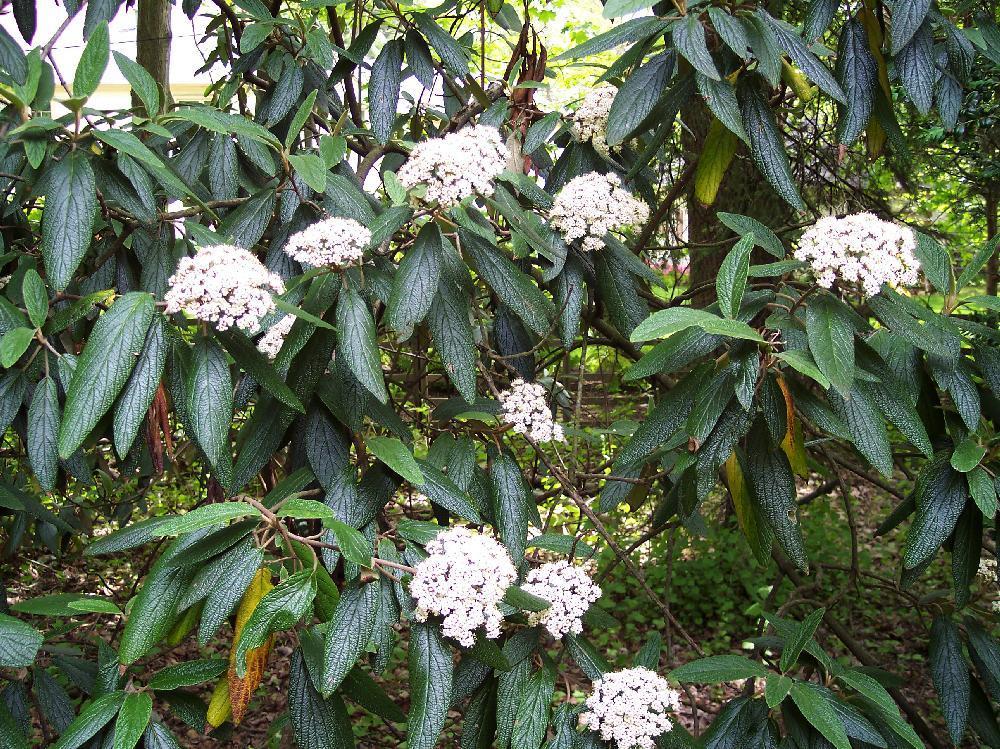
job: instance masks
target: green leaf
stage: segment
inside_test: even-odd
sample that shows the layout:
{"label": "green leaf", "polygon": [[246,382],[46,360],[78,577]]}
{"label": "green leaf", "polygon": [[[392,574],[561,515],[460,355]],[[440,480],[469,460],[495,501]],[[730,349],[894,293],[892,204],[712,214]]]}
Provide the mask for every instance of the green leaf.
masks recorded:
{"label": "green leaf", "polygon": [[969,712],[970,698],[970,678],[969,669],[964,657],[961,637],[957,625],[946,616],[937,616],[931,628],[929,660],[932,679],[939,698],[941,707],[953,744],[959,745],[965,732]]}
{"label": "green leaf", "polygon": [[292,304],[278,296],[271,297],[277,309],[307,322],[314,326],[330,330],[337,330],[334,326],[313,314],[303,309]]}
{"label": "green leaf", "polygon": [[738,235],[742,236],[748,234],[753,234],[755,244],[779,259],[784,257],[785,251],[780,239],[774,234],[772,230],[757,220],[750,217],[720,211],[716,214],[720,221]]}
{"label": "green leaf", "polygon": [[947,454],[941,453],[927,464],[918,478],[914,492],[917,506],[916,517],[909,530],[903,560],[905,569],[913,569],[928,561],[940,546],[951,534],[968,497],[968,489],[962,475],[951,468]]}
{"label": "green leaf", "polygon": [[914,251],[924,273],[938,291],[946,295],[951,293],[955,285],[955,280],[952,268],[951,259],[946,249],[935,239],[921,232],[914,232],[916,239]]}
{"label": "green leaf", "polygon": [[891,43],[890,50],[893,56],[897,55],[911,40],[926,18],[931,5],[931,0],[911,0],[907,2],[898,2],[893,3],[893,9],[890,39]]}
{"label": "green leaf", "polygon": [[352,284],[348,283],[340,292],[337,302],[336,315],[338,334],[337,355],[343,357],[350,370],[362,385],[380,401],[386,404],[388,397],[382,371],[375,325],[370,308]]}
{"label": "green leaf", "polygon": [[809,377],[818,383],[825,390],[831,386],[829,379],[820,371],[812,357],[807,352],[800,350],[790,349],[778,353],[776,357],[784,361],[801,374]]}
{"label": "green leaf", "polygon": [[386,324],[403,338],[409,337],[411,331],[429,312],[439,285],[441,270],[441,254],[445,240],[436,223],[428,222],[421,229],[414,243],[406,252],[393,278],[392,288],[386,310]]}
{"label": "green leaf", "polygon": [[511,745],[520,749],[537,749],[545,737],[550,715],[550,707],[555,689],[555,667],[546,658],[542,667],[532,675],[524,689],[514,724]]}
{"label": "green leaf", "polygon": [[4,28],[0,26],[0,68],[9,73],[14,82],[20,85],[25,84],[28,76],[28,66],[25,55],[20,45]]}
{"label": "green leaf", "polygon": [[402,39],[397,38],[389,41],[385,44],[372,64],[368,87],[369,115],[371,130],[377,141],[383,144],[387,143],[392,132],[395,121],[400,92],[404,47]]}
{"label": "green leaf", "polygon": [[589,38],[582,43],[556,56],[553,60],[574,59],[586,57],[615,48],[621,45],[649,38],[661,32],[669,26],[669,22],[650,16],[627,20],[614,26],[610,30]]}
{"label": "green leaf", "polygon": [[192,351],[186,382],[186,398],[187,426],[222,484],[227,486],[232,476],[232,457],[229,439],[229,433],[233,416],[233,389],[229,363],[221,347],[212,339],[204,337],[196,341]]}
{"label": "green leaf", "polygon": [[11,610],[18,613],[24,613],[42,616],[63,616],[67,617],[78,616],[84,613],[120,613],[118,607],[110,601],[98,596],[70,593],[58,593],[35,598],[27,599],[11,606]]}
{"label": "green leaf", "polygon": [[193,686],[216,678],[227,670],[228,664],[224,658],[215,658],[183,662],[160,669],[148,682],[148,688],[155,690],[170,690],[188,686]]}
{"label": "green leaf", "polygon": [[790,167],[782,136],[769,105],[755,82],[741,81],[737,91],[745,130],[747,134],[751,156],[759,171],[780,196],[794,208],[803,211],[806,207],[799,194]]}
{"label": "green leaf", "polygon": [[136,363],[136,352],[140,351],[155,310],[154,298],[149,294],[141,292],[130,292],[118,298],[107,312],[101,315],[95,324],[85,347],[78,360],[74,376],[68,391],[58,442],[60,458],[67,459],[76,451],[111,406],[124,386]]}
{"label": "green leaf", "polygon": [[120,691],[115,691],[99,696],[84,706],[80,713],[62,733],[57,741],[52,745],[51,749],[77,749],[85,744],[92,738],[114,718],[124,703],[126,695]]}
{"label": "green leaf", "polygon": [[509,605],[526,612],[539,612],[547,610],[551,607],[551,603],[543,598],[530,593],[518,586],[513,585],[508,588],[503,597],[503,601]]}
{"label": "green leaf", "polygon": [[318,193],[323,193],[326,187],[327,169],[325,162],[319,155],[310,153],[308,154],[293,154],[288,156],[288,162],[308,186]]}
{"label": "green leaf", "polygon": [[50,377],[44,377],[37,385],[27,415],[27,438],[26,443],[28,458],[33,472],[43,490],[52,491],[55,487],[58,471],[58,457],[57,444],[60,415],[57,388],[54,380]]}
{"label": "green leaf", "polygon": [[788,694],[793,684],[793,680],[787,676],[773,673],[768,673],[766,677],[765,688],[765,701],[769,709],[773,709],[781,703]]}
{"label": "green leaf", "polygon": [[602,16],[608,19],[612,19],[630,15],[640,10],[646,9],[650,7],[654,4],[651,0],[608,0],[603,9]]}
{"label": "green leaf", "polygon": [[608,115],[605,139],[609,146],[617,146],[642,130],[654,112],[662,93],[666,88],[675,66],[675,55],[670,52],[665,52],[655,56],[636,70],[623,84],[618,90]]}
{"label": "green leaf", "polygon": [[127,695],[120,709],[115,725],[113,745],[113,749],[134,749],[145,731],[152,713],[152,698],[148,692],[140,692]]}
{"label": "green leaf", "polygon": [[495,456],[490,467],[490,480],[493,512],[501,540],[513,559],[519,562],[524,555],[529,518],[529,504],[533,507],[534,499],[517,463],[509,453],[505,451]]}
{"label": "green leaf", "polygon": [[833,99],[840,103],[846,103],[846,98],[843,90],[831,72],[816,58],[800,35],[772,17],[764,8],[758,8],[757,16],[770,26],[781,46],[795,64],[822,90]]}
{"label": "green leaf", "polygon": [[951,456],[950,461],[952,468],[962,473],[968,473],[978,466],[981,461],[986,454],[986,449],[982,446],[972,437],[968,437],[956,446]]}
{"label": "green leaf", "polygon": [[296,649],[292,656],[288,690],[288,702],[290,721],[294,733],[296,746],[300,749],[354,749],[354,740],[350,719],[343,701],[338,693],[325,699],[315,688],[309,675],[301,649]]}
{"label": "green leaf", "polygon": [[[285,137],[284,144],[286,149],[290,148],[300,133],[308,118],[313,109],[318,92],[317,89],[309,92],[305,99],[298,108],[289,125],[289,128]],[[332,164],[327,163],[327,166],[332,166]]]}
{"label": "green leaf", "polygon": [[14,668],[30,666],[34,661],[36,655],[43,642],[43,635],[26,623],[5,614],[0,613],[0,666]]}
{"label": "green leaf", "polygon": [[746,285],[749,268],[750,255],[754,245],[753,235],[746,235],[736,243],[724,259],[720,267],[716,280],[716,287],[719,306],[726,318],[734,318],[739,311]]}
{"label": "green leaf", "polygon": [[780,666],[782,672],[786,672],[794,666],[801,652],[811,640],[825,613],[825,608],[821,608],[814,611],[796,628],[793,637],[785,639],[781,655]]}
{"label": "green leaf", "polygon": [[845,397],[849,395],[854,380],[855,370],[854,332],[851,321],[842,305],[826,295],[820,295],[812,300],[806,307],[806,330],[810,351],[819,369],[837,391]]}
{"label": "green leaf", "polygon": [[998,244],[1000,244],[1000,234],[984,243],[976,252],[968,263],[963,269],[960,274],[956,286],[956,292],[962,290],[978,276],[983,267],[996,252]]}
{"label": "green leaf", "polygon": [[846,101],[841,111],[837,126],[839,142],[844,145],[851,145],[865,129],[870,121],[874,103],[874,91],[878,83],[878,70],[868,42],[866,31],[860,21],[853,17],[847,20],[840,34],[837,55],[837,75],[841,85],[846,94]]}
{"label": "green leaf", "polygon": [[[122,636],[118,657],[121,664],[130,665],[146,655],[169,631],[175,622],[178,601],[192,575],[187,568],[170,566],[166,561],[170,558],[164,555],[153,567],[130,605],[128,618]],[[171,548],[184,548],[176,542]]]}
{"label": "green leaf", "polygon": [[19,327],[8,331],[0,341],[0,367],[11,368],[20,359],[27,349],[35,334],[33,329],[25,327]]}
{"label": "green leaf", "polygon": [[992,478],[981,466],[977,466],[966,474],[970,493],[975,503],[986,518],[992,517],[996,514],[998,507],[996,487]]}
{"label": "green leaf", "polygon": [[476,524],[482,523],[482,519],[477,509],[470,500],[467,494],[433,464],[428,461],[418,459],[416,462],[425,480],[420,489],[432,502],[463,519]]}
{"label": "green leaf", "polygon": [[837,749],[851,749],[851,745],[842,721],[831,705],[823,696],[812,689],[806,683],[798,682],[791,687],[791,696],[796,706],[809,723],[818,731]]}
{"label": "green leaf", "polygon": [[88,158],[82,150],[74,150],[51,166],[46,173],[49,186],[45,210],[42,217],[42,239],[41,250],[49,282],[56,291],[64,291],[69,284],[75,271],[85,256],[92,240],[92,231],[97,204],[95,176]]}
{"label": "green leaf", "polygon": [[76,67],[73,84],[73,96],[77,99],[85,99],[95,92],[100,83],[109,60],[109,34],[107,22],[102,22],[92,32]]}
{"label": "green leaf", "polygon": [[43,281],[35,269],[31,268],[25,272],[22,282],[22,294],[27,311],[32,324],[37,328],[42,328],[48,315],[49,304],[48,295]]}
{"label": "green leaf", "polygon": [[409,653],[409,674],[411,695],[407,731],[407,745],[409,749],[434,749],[447,717],[451,696],[453,679],[452,656],[450,649],[441,636],[438,626],[413,622],[411,627]]}
{"label": "green leaf", "polygon": [[379,586],[377,582],[344,587],[326,632],[323,654],[323,671],[320,684],[322,695],[329,696],[337,689],[354,666],[372,635],[379,601]]}
{"label": "green leaf", "polygon": [[829,399],[836,415],[847,427],[856,448],[878,471],[888,478],[892,475],[894,466],[891,446],[883,415],[876,407],[868,393],[868,389],[862,388],[863,383],[856,383],[846,397],[842,397],[836,390],[831,389],[828,394]]}
{"label": "green leaf", "polygon": [[765,678],[768,673],[767,669],[760,663],[743,656],[735,655],[710,656],[686,663],[671,671],[668,678],[681,683],[715,684],[752,678]]}
{"label": "green leaf", "polygon": [[[710,110],[714,114],[721,124],[741,140],[747,142],[747,135],[743,127],[739,106],[735,90],[728,80],[714,80],[698,73],[696,79],[698,89]],[[733,148],[737,147],[734,142]]]}
{"label": "green leaf", "polygon": [[712,80],[720,80],[721,78],[706,44],[705,31],[696,12],[687,15],[681,20],[675,22],[671,29],[674,46],[681,55],[690,62],[693,68]]}
{"label": "green leaf", "polygon": [[275,135],[259,124],[241,115],[220,111],[207,106],[186,106],[174,110],[162,118],[162,122],[177,119],[191,122],[213,132],[229,135],[235,135],[243,137],[269,145],[277,149],[281,145]]}
{"label": "green leaf", "polygon": [[146,419],[149,407],[160,385],[167,354],[166,326],[162,317],[155,316],[152,320],[136,364],[114,407],[113,427],[114,445],[119,456],[124,457],[132,447],[140,427]]}
{"label": "green leaf", "polygon": [[494,245],[477,234],[461,227],[459,233],[464,253],[477,273],[494,291],[501,300],[522,319],[525,324],[537,335],[544,336],[548,334],[554,314],[552,304],[530,277],[524,273]]}
{"label": "green leaf", "polygon": [[301,413],[305,412],[303,405],[277,372],[271,362],[239,331],[231,329],[226,331],[216,331],[215,335],[239,366],[249,374],[272,395],[284,404]]}
{"label": "green leaf", "polygon": [[691,327],[697,327],[706,332],[729,337],[759,342],[763,341],[759,333],[747,324],[740,321],[721,318],[707,311],[688,307],[672,307],[655,312],[637,326],[630,337],[633,342],[643,342],[659,338],[664,338]]}
{"label": "green leaf", "polygon": [[257,510],[245,502],[239,501],[225,501],[199,507],[180,515],[170,517],[160,524],[152,531],[153,535],[161,537],[187,534],[200,529],[210,527],[240,517],[257,514]]}
{"label": "green leaf", "polygon": [[[916,31],[911,38],[898,52],[894,57],[895,69],[910,99],[920,114],[925,115],[929,113],[933,104],[934,86],[938,72],[935,63],[933,31],[929,22],[925,21]],[[904,6],[916,3],[903,3]]]}
{"label": "green leaf", "polygon": [[337,539],[337,544],[341,553],[346,560],[363,567],[371,567],[371,550],[368,543],[363,534],[345,523],[338,520],[333,520],[328,523],[328,529],[332,530]]}
{"label": "green leaf", "polygon": [[443,29],[437,23],[429,14],[420,12],[412,15],[420,31],[426,38],[432,48],[437,52],[445,66],[453,74],[463,79],[468,73],[468,61],[465,51],[457,40],[449,33]]}
{"label": "green leaf", "polygon": [[159,114],[160,106],[160,93],[158,85],[151,75],[143,66],[118,52],[113,50],[113,55],[117,66],[143,105],[147,116],[153,118]]}

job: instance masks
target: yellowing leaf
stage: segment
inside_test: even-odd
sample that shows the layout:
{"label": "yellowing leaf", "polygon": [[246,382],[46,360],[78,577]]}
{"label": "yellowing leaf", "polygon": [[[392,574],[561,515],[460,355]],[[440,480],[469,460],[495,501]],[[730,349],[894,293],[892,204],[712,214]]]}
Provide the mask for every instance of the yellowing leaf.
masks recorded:
{"label": "yellowing leaf", "polygon": [[206,722],[213,728],[217,728],[227,721],[231,715],[230,696],[228,678],[224,676],[217,682],[212,694],[207,710],[206,717]]}
{"label": "yellowing leaf", "polygon": [[778,377],[777,381],[785,400],[787,419],[787,431],[782,441],[781,446],[787,457],[794,473],[802,477],[807,477],[809,473],[808,463],[805,448],[801,424],[795,415],[793,399],[783,377]]}
{"label": "yellowing leaf", "polygon": [[253,694],[262,681],[264,669],[275,637],[270,636],[265,644],[246,653],[246,671],[243,677],[237,676],[236,663],[236,649],[245,625],[261,600],[273,587],[269,570],[262,568],[257,573],[245,593],[237,610],[233,641],[230,656],[227,687],[233,722],[238,725],[243,717]]}
{"label": "yellowing leaf", "polygon": [[695,175],[695,196],[702,205],[711,205],[715,200],[721,183],[739,144],[739,139],[717,119],[713,119],[706,138],[704,147],[699,159]]}

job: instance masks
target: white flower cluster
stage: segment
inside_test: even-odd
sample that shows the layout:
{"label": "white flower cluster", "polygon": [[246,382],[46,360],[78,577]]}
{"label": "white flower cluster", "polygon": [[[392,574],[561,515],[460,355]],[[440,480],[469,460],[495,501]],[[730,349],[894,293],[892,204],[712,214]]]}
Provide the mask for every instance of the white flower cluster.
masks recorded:
{"label": "white flower cluster", "polygon": [[546,391],[541,384],[517,378],[511,383],[511,387],[499,395],[502,419],[511,426],[516,433],[523,434],[537,442],[564,441],[564,434],[562,426],[554,421],[546,397]]}
{"label": "white flower cluster", "polygon": [[295,260],[316,267],[341,267],[357,263],[361,260],[364,251],[371,241],[371,231],[353,218],[330,217],[314,223],[290,237],[284,248],[285,253]]}
{"label": "white flower cluster", "polygon": [[556,194],[550,214],[550,222],[563,236],[568,243],[580,239],[583,251],[596,251],[604,247],[603,238],[610,231],[618,231],[644,223],[649,217],[649,207],[623,187],[619,177],[613,174],[603,175],[596,172],[590,172],[573,178]]}
{"label": "white flower cluster", "polygon": [[894,286],[913,286],[919,281],[919,264],[914,255],[915,237],[911,229],[880,219],[871,213],[859,213],[840,218],[833,216],[823,217],[803,233],[794,257],[810,264],[820,286],[830,288],[836,280],[852,283],[860,283],[867,297],[879,293],[884,283]]}
{"label": "white flower cluster", "polygon": [[436,202],[443,207],[452,207],[467,197],[477,193],[488,198],[494,191],[493,180],[504,171],[508,157],[508,150],[497,129],[489,126],[475,125],[441,137],[429,139],[416,145],[405,164],[398,171],[397,176],[401,184],[408,190],[422,184],[426,186],[425,202]]}
{"label": "white flower cluster", "polygon": [[604,741],[614,741],[618,749],[653,749],[656,739],[671,728],[671,722],[668,712],[679,708],[679,692],[670,688],[667,681],[654,672],[642,667],[636,667],[610,673],[594,682],[594,692],[586,701],[587,710],[580,715],[580,723],[599,734]]}
{"label": "white flower cluster", "polygon": [[259,351],[272,361],[276,358],[281,349],[285,339],[294,323],[295,318],[292,314],[287,314],[271,326],[267,330],[257,342],[257,347]]}
{"label": "white flower cluster", "polygon": [[284,285],[280,277],[269,271],[249,250],[229,245],[217,245],[203,247],[192,257],[185,257],[180,260],[176,270],[169,280],[169,289],[165,295],[166,311],[171,314],[183,311],[197,319],[214,324],[217,329],[226,330],[235,325],[245,331],[252,331],[259,327],[261,320],[276,308],[271,295],[284,292]]}
{"label": "white flower cluster", "polygon": [[544,611],[530,614],[529,621],[533,624],[542,623],[554,638],[559,639],[568,633],[578,634],[582,632],[582,618],[588,609],[601,595],[602,591],[582,567],[573,565],[564,560],[544,564],[528,573],[523,590],[550,602],[551,606]]}
{"label": "white flower cluster", "polygon": [[503,615],[498,607],[507,589],[516,579],[517,573],[509,554],[498,542],[469,528],[458,526],[441,532],[425,546],[429,556],[416,567],[409,589],[416,601],[415,618],[424,622],[431,613],[443,617],[442,633],[468,648],[474,644],[476,631],[483,628],[487,637],[493,639],[499,637]]}
{"label": "white flower cluster", "polygon": [[617,93],[617,88],[609,83],[603,83],[590,89],[572,116],[571,132],[575,139],[582,142],[590,141],[595,149],[605,157],[611,152],[606,140],[607,126],[611,107]]}
{"label": "white flower cluster", "polygon": [[998,581],[997,566],[997,559],[989,557],[984,557],[980,559],[977,576],[981,578],[986,582],[990,583],[994,583]]}

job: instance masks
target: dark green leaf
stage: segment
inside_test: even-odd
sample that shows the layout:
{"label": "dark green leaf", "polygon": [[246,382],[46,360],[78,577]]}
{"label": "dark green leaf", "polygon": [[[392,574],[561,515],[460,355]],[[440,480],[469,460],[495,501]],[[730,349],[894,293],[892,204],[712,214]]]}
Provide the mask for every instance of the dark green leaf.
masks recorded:
{"label": "dark green leaf", "polygon": [[41,250],[49,282],[56,291],[64,291],[91,244],[93,224],[97,205],[95,176],[88,159],[83,150],[72,151],[47,171],[49,188],[42,223],[42,241]]}
{"label": "dark green leaf", "polygon": [[380,401],[385,403],[388,398],[381,367],[381,360],[373,317],[368,305],[352,284],[348,284],[345,288],[341,289],[337,302],[336,313],[338,332],[338,355],[343,356],[350,370],[362,385]]}
{"label": "dark green leaf", "polygon": [[80,99],[88,97],[96,91],[101,81],[109,59],[109,35],[107,23],[101,23],[91,34],[78,63],[76,67],[73,84],[73,97]]}
{"label": "dark green leaf", "polygon": [[233,390],[228,360],[220,346],[211,338],[200,338],[194,345],[187,375],[187,424],[193,436],[223,485],[229,485],[232,472],[232,456],[229,441],[229,430],[232,422],[233,406]]}
{"label": "dark green leaf", "polygon": [[80,713],[60,736],[58,740],[52,745],[51,749],[78,749],[91,739],[115,717],[122,705],[126,696],[124,692],[114,691],[96,698],[84,706]]}
{"label": "dark green leaf", "polygon": [[692,13],[687,15],[681,20],[675,22],[671,29],[674,46],[681,55],[690,62],[694,69],[709,78],[715,80],[720,80],[720,76],[706,44],[705,31],[697,14]]}
{"label": "dark green leaf", "polygon": [[60,417],[57,387],[52,377],[45,377],[37,384],[27,416],[27,454],[32,469],[44,491],[50,491],[54,489],[58,471],[58,461],[57,442]]}
{"label": "dark green leaf", "polygon": [[369,640],[373,630],[379,598],[379,587],[375,583],[347,586],[342,592],[326,634],[323,655],[323,669],[321,681],[322,693],[328,697],[337,689],[354,666]]}
{"label": "dark green leaf", "polygon": [[402,39],[392,39],[384,45],[372,65],[368,87],[369,113],[372,132],[380,143],[387,143],[393,128],[400,91],[404,47]]}
{"label": "dark green leaf", "polygon": [[148,692],[141,692],[127,694],[119,712],[115,725],[113,745],[113,749],[134,749],[145,731],[152,713],[152,698]]}
{"label": "dark green leaf", "polygon": [[963,654],[961,637],[957,625],[946,616],[937,616],[931,629],[929,660],[932,679],[940,700],[941,707],[952,741],[956,746],[961,743],[968,717],[970,698],[970,676],[968,667]]}
{"label": "dark green leaf", "polygon": [[767,669],[758,662],[743,656],[733,655],[718,655],[705,657],[694,661],[689,662],[672,670],[669,675],[670,679],[683,683],[715,684],[724,682],[744,680],[750,678],[763,678],[768,674]]}
{"label": "dark green leaf", "polygon": [[411,627],[409,654],[409,672],[411,696],[407,730],[407,746],[411,749],[433,749],[437,744],[438,737],[445,722],[451,697],[453,674],[451,650],[442,638],[438,627],[430,624],[413,623]]}

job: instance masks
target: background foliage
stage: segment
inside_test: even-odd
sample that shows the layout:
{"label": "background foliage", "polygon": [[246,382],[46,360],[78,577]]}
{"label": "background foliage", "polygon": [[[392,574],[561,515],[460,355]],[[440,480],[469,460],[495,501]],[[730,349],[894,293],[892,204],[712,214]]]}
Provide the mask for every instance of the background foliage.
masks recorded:
{"label": "background foliage", "polygon": [[[981,557],[995,557],[1000,366],[996,313],[994,104],[1000,37],[994,10],[978,3],[880,2],[741,3],[608,1],[601,33],[572,27],[569,48],[550,56],[538,31],[566,8],[498,3],[183,2],[184,12],[212,17],[202,49],[226,70],[199,104],[169,101],[162,76],[109,49],[107,20],[132,10],[113,0],[68,3],[56,12],[85,13],[85,52],[71,82],[50,64],[54,40],[34,40],[35,3],[14,1],[0,28],[3,295],[0,299],[0,422],[4,430],[0,516],[11,597],[0,598],[0,747],[176,747],[184,725],[224,742],[241,718],[275,706],[268,695],[287,694],[257,741],[340,748],[360,741],[528,748],[600,746],[576,721],[589,681],[634,659],[684,685],[688,705],[661,746],[999,746],[1000,658],[990,584],[975,578]],[[512,588],[504,640],[464,651],[412,617],[399,566],[415,565],[438,527],[460,521],[493,527],[517,561],[593,556],[607,601],[590,612],[586,634],[554,642],[526,621],[538,601]],[[241,331],[220,332],[163,311],[162,297],[178,258],[221,241],[252,249],[288,285],[278,310],[297,318],[276,361],[268,362]],[[925,288],[861,298],[847,289],[819,290],[787,250],[819,214],[871,209],[916,226]],[[494,195],[444,212],[405,193],[394,174],[414,144],[473,122],[499,126],[515,154]],[[648,224],[592,254],[566,245],[544,220],[554,194],[574,175],[616,172],[652,207]],[[325,215],[352,217],[373,230],[363,268],[305,273],[281,251],[289,235]],[[545,383],[569,436],[566,445],[533,445],[498,424],[496,394],[518,375]],[[563,85],[592,79],[618,87],[608,126],[609,156],[572,138]],[[132,111],[96,111],[86,103],[114,64],[135,92]],[[906,667],[885,644],[886,599],[906,611]]]}

